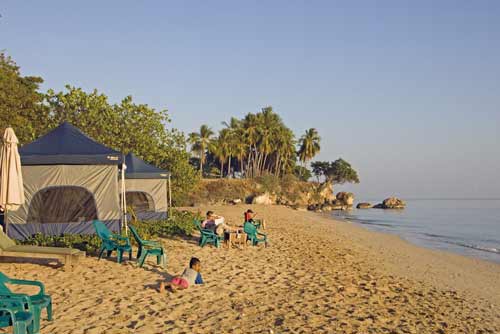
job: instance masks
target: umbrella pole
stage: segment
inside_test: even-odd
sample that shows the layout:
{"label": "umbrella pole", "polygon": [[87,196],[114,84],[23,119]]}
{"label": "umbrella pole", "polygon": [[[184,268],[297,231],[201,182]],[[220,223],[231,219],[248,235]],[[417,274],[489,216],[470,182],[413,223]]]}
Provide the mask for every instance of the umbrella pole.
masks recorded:
{"label": "umbrella pole", "polygon": [[128,237],[128,233],[127,214],[126,202],[125,177],[125,165],[123,162],[122,164],[121,178],[122,202],[122,221],[124,225],[125,229],[125,233]]}

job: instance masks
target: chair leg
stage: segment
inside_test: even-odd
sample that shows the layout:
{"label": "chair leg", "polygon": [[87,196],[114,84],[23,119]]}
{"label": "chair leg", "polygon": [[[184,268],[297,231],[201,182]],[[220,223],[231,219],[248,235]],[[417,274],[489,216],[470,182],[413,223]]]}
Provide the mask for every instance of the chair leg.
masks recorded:
{"label": "chair leg", "polygon": [[107,253],[107,257],[109,258],[111,256],[112,252],[112,250],[108,250]]}
{"label": "chair leg", "polygon": [[52,301],[50,301],[47,307],[47,320],[52,322],[53,318]]}
{"label": "chair leg", "polygon": [[103,246],[102,245],[100,250],[98,259],[100,260],[101,259],[103,254],[105,250],[105,247]]}
{"label": "chair leg", "polygon": [[33,315],[33,332],[35,333],[39,333],[40,329],[40,323],[41,313],[41,309],[38,307],[33,307],[33,309],[29,311],[31,311]]}
{"label": "chair leg", "polygon": [[129,261],[133,260],[132,259],[132,250],[129,250]]}
{"label": "chair leg", "polygon": [[123,255],[123,250],[119,249],[121,250],[117,250],[117,263],[121,264]]}
{"label": "chair leg", "polygon": [[17,321],[13,323],[13,333],[16,334],[27,334],[29,325],[26,322],[22,321]]}
{"label": "chair leg", "polygon": [[141,256],[142,251],[142,247],[140,246],[139,246],[137,254],[137,258],[138,260]]}
{"label": "chair leg", "polygon": [[142,267],[148,254],[148,251],[144,251],[140,258],[139,259],[139,267]]}

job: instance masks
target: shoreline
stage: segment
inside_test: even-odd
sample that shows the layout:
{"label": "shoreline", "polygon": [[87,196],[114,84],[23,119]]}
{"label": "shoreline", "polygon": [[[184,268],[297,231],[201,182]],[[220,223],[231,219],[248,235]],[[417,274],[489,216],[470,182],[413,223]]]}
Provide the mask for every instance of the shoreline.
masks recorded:
{"label": "shoreline", "polygon": [[[327,213],[315,213],[325,219],[331,220],[346,238],[352,237],[356,246],[366,252],[374,252],[379,253],[388,269],[396,274],[421,280],[445,289],[456,289],[469,294],[492,301],[500,305],[500,263],[461,254],[450,251],[421,246],[403,238],[395,233],[383,232],[370,229],[345,219],[334,217]],[[408,261],[407,265],[401,262]]]}
{"label": "shoreline", "polygon": [[448,249],[434,248],[429,246],[421,245],[411,240],[407,239],[400,235],[396,232],[393,233],[388,231],[378,231],[377,229],[368,227],[363,224],[356,221],[356,219],[352,219],[341,217],[336,217],[331,215],[331,212],[318,213],[326,216],[325,217],[329,217],[334,220],[339,222],[351,224],[362,228],[368,231],[373,232],[391,235],[395,236],[399,238],[403,241],[408,242],[413,245],[421,248],[433,250],[449,254],[462,256],[467,258],[486,262],[495,264],[500,266],[500,253],[494,252],[475,247],[461,246],[465,248],[468,247],[478,252],[482,252],[494,254],[499,254],[499,260],[491,260],[486,258],[482,258],[478,256],[469,255],[465,254],[461,254]]}

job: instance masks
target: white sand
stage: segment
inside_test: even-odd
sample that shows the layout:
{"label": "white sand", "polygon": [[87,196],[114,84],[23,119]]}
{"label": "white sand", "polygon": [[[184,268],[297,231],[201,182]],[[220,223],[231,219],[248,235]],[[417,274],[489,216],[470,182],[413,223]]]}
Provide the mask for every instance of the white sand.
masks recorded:
{"label": "white sand", "polygon": [[[112,261],[87,257],[72,273],[45,264],[1,262],[0,270],[11,277],[41,280],[54,299],[55,322],[42,321],[42,333],[271,333],[348,333],[500,333],[500,265],[412,246],[396,237],[372,232],[313,213],[295,211],[277,206],[251,206],[267,219],[270,247],[249,247],[245,249],[218,249],[208,246],[202,249],[197,246],[197,237],[190,240],[163,240],[169,257],[166,271],[156,266],[152,258],[143,269],[136,267],[135,262],[119,265]],[[206,284],[175,293],[156,293],[159,282],[181,272],[192,255],[202,259],[203,274]],[[244,206],[210,207],[228,219],[229,223],[241,224]]]}

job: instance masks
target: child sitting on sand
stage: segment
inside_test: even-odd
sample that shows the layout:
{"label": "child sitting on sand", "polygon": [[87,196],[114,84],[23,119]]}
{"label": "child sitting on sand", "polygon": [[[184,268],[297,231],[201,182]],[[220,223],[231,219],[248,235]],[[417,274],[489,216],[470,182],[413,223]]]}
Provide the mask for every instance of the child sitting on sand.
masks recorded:
{"label": "child sitting on sand", "polygon": [[200,273],[201,269],[201,261],[197,258],[194,257],[190,259],[189,268],[185,269],[181,276],[177,276],[173,278],[170,282],[161,282],[160,285],[159,292],[162,293],[164,292],[166,287],[168,287],[174,292],[179,289],[179,290],[186,289],[191,285],[204,283]]}

